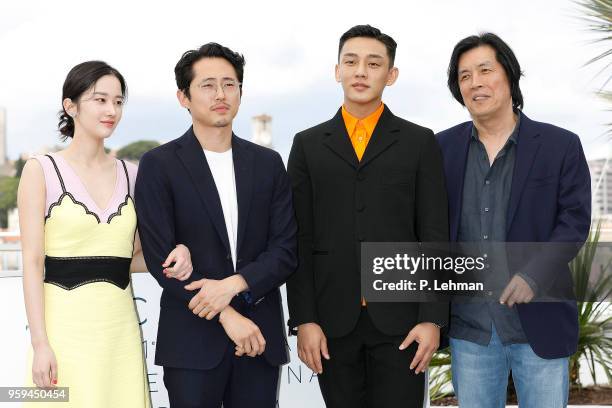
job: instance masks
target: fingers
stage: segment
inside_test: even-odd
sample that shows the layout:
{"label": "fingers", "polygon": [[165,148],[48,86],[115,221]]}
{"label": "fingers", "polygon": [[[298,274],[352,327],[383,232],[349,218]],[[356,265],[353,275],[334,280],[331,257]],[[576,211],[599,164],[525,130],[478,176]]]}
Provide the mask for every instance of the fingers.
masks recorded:
{"label": "fingers", "polygon": [[418,366],[418,365],[422,360],[425,356],[427,352],[426,346],[423,344],[419,344],[419,346],[417,350],[413,359],[410,364],[410,369],[413,369]]}
{"label": "fingers", "polygon": [[41,388],[43,387],[42,374],[34,369],[32,371],[32,379],[34,383],[37,387]]}
{"label": "fingers", "polygon": [[416,340],[417,336],[416,332],[413,330],[411,330],[407,336],[401,344],[400,343],[399,349],[402,350],[406,349],[411,344]]}
{"label": "fingers", "polygon": [[242,345],[241,345],[247,355],[251,355],[252,351],[252,348],[251,343],[249,337],[242,342]]}
{"label": "fingers", "polygon": [[259,354],[263,354],[263,353],[265,350],[266,343],[265,339],[262,334],[261,331],[258,331],[256,338],[259,344],[261,350]]}
{"label": "fingers", "polygon": [[314,372],[318,372],[314,358],[314,353],[309,350],[305,350],[305,362],[308,367]]}
{"label": "fingers", "polygon": [[259,342],[255,336],[251,336],[250,338],[249,336],[249,342],[251,345],[251,353],[247,353],[250,357],[254,357],[260,354],[261,354]]}
{"label": "fingers", "polygon": [[182,271],[174,277],[180,281],[184,281],[188,279],[191,275],[193,268],[191,264],[188,264],[184,266]]}
{"label": "fingers", "polygon": [[322,367],[321,354],[320,347],[316,347],[318,348],[311,350],[311,354],[312,360],[318,374],[321,374],[323,370]]}
{"label": "fingers", "polygon": [[310,369],[314,372],[318,372],[316,369],[316,367],[312,357],[312,353],[304,347],[298,347],[298,356],[303,363]]}
{"label": "fingers", "polygon": [[198,302],[197,300],[192,309],[191,302],[189,302],[189,307],[193,313],[199,316],[206,306],[203,301],[199,300]]}
{"label": "fingers", "polygon": [[514,294],[515,287],[515,283],[512,279],[502,293],[499,300],[501,304],[507,304],[510,308],[514,304],[514,300],[512,297],[513,292]]}
{"label": "fingers", "polygon": [[210,310],[205,316],[206,320],[212,320],[218,313],[216,311],[212,310]]}
{"label": "fingers", "polygon": [[176,253],[176,249],[174,249],[168,255],[165,261],[162,263],[162,267],[167,268],[174,260],[176,256],[175,251]]}
{"label": "fingers", "polygon": [[50,372],[50,378],[52,387],[55,387],[57,383],[58,374],[57,363],[56,361],[52,361],[51,363]]}
{"label": "fingers", "polygon": [[203,287],[205,283],[205,279],[199,279],[201,280],[194,281],[184,286],[186,290],[195,290],[199,289]]}
{"label": "fingers", "polygon": [[183,281],[187,280],[191,275],[193,268],[192,264],[188,261],[180,257],[176,262],[174,266],[165,269],[166,277],[173,278],[178,280]]}
{"label": "fingers", "polygon": [[417,367],[414,374],[418,374],[425,371],[427,368],[433,356],[434,352],[435,351],[428,350]]}
{"label": "fingers", "polygon": [[325,359],[329,360],[330,358],[327,343],[326,337],[324,336],[323,336],[320,343],[320,347],[321,353]]}
{"label": "fingers", "polygon": [[43,388],[50,388],[51,386],[51,374],[50,367],[44,371],[39,374],[42,389]]}
{"label": "fingers", "polygon": [[240,357],[244,355],[244,350],[241,346],[237,345],[235,347],[235,355],[238,357]]}

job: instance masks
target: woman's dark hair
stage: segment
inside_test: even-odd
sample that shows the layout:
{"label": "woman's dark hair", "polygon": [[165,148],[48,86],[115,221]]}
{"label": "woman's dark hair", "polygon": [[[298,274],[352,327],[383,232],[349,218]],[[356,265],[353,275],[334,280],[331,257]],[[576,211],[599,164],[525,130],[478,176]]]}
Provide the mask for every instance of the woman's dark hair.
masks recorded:
{"label": "woman's dark hair", "polygon": [[390,62],[390,68],[393,67],[397,48],[397,44],[393,38],[386,34],[382,33],[379,29],[369,25],[358,25],[351,28],[342,35],[339,41],[338,58],[340,58],[340,55],[345,42],[352,38],[363,37],[376,39],[385,45]]}
{"label": "woman's dark hair", "polygon": [[181,57],[175,67],[175,77],[178,89],[182,91],[190,99],[189,87],[194,77],[193,66],[196,62],[204,58],[222,58],[229,62],[233,67],[236,73],[237,78],[240,84],[240,92],[242,95],[242,86],[245,61],[244,56],[226,47],[214,42],[210,42],[201,46],[198,50],[187,50]]}
{"label": "woman's dark hair", "polygon": [[[127,93],[127,86],[123,77],[119,71],[102,61],[86,61],[75,66],[71,69],[66,78],[63,86],[62,95],[62,101],[68,97],[76,104],[84,92],[91,88],[102,77],[108,75],[112,75],[116,77],[120,83],[122,94],[125,97]],[[74,120],[65,110],[62,105],[62,110],[59,111],[59,119],[58,128],[64,141],[69,137],[74,137]]]}
{"label": "woman's dark hair", "polygon": [[501,38],[494,34],[487,32],[467,37],[463,39],[454,47],[448,69],[448,86],[455,99],[465,107],[465,104],[459,88],[458,69],[459,60],[462,54],[477,47],[487,45],[491,47],[495,50],[496,60],[501,64],[504,69],[509,82],[511,93],[513,108],[518,109],[522,109],[524,104],[522,95],[519,84],[520,77],[524,74],[521,71],[519,63],[513,51]]}

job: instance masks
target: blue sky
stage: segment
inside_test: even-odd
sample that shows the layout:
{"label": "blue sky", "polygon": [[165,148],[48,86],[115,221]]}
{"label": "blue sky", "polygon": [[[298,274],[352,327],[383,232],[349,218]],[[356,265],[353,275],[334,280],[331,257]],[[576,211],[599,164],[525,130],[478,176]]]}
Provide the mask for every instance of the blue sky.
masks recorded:
{"label": "blue sky", "polygon": [[399,45],[396,63],[401,72],[397,83],[385,91],[384,100],[395,114],[438,131],[469,119],[466,111],[453,100],[445,85],[448,60],[454,44],[463,37],[482,31],[493,31],[507,41],[514,50],[526,75],[521,84],[525,99],[525,113],[533,119],[553,123],[579,133],[589,158],[600,157],[608,151],[603,124],[610,121],[605,103],[592,94],[604,82],[602,77],[595,77],[599,67],[581,67],[602,48],[588,43],[592,35],[586,31],[576,5],[570,1],[501,1],[371,2],[361,1],[343,2],[315,1],[298,3],[281,1],[235,2],[176,1],[143,3],[109,0],[104,2],[23,0],[2,5],[0,16],[0,103],[8,112],[8,150],[10,157],[57,143],[56,112],[60,107],[61,87],[66,74],[73,65],[88,59],[103,59],[119,69],[127,79],[130,93],[122,122],[107,143],[108,147],[119,147],[139,139],[170,140],[181,135],[190,123],[187,114],[176,102],[173,68],[182,52],[210,41],[220,42],[244,54],[247,61],[242,105],[234,127],[237,135],[251,138],[251,116],[263,113],[273,116],[272,129],[275,146],[286,158],[294,133],[330,118],[343,101],[341,91],[333,76],[338,37],[352,25],[368,23],[378,27],[395,38]]}

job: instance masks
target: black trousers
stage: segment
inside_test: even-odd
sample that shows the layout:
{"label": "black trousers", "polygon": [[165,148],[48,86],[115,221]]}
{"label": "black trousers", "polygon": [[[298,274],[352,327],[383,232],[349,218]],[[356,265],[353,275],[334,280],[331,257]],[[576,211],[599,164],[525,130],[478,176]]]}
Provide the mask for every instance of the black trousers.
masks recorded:
{"label": "black trousers", "polygon": [[372,322],[365,307],[363,307],[357,324],[351,333],[344,337],[327,340],[331,360],[323,360],[323,373],[317,377],[326,406],[332,408],[422,408],[424,399],[425,375],[421,373],[417,375],[409,368],[418,346],[416,342],[403,351],[399,351],[399,346],[407,334],[400,336],[389,336],[379,331]]}
{"label": "black trousers", "polygon": [[223,403],[223,408],[276,408],[280,367],[269,365],[263,356],[252,357],[246,356],[238,357],[234,356],[234,347],[230,344],[222,361],[217,367],[207,370],[164,367],[164,383],[169,395],[170,408],[220,408]]}

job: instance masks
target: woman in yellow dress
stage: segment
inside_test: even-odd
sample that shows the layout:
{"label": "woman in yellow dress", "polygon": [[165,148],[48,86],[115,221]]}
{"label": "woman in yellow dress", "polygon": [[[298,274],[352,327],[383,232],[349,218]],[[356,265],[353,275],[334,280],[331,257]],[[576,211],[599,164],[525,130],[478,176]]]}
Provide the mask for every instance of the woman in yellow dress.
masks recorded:
{"label": "woman in yellow dress", "polygon": [[[105,152],[104,140],[111,135],[121,118],[126,92],[125,80],[118,71],[101,61],[90,61],[75,66],[68,75],[63,87],[63,108],[60,112],[59,130],[65,139],[73,138],[64,151],[38,156],[27,162],[23,170],[18,193],[18,202],[23,255],[24,295],[32,345],[30,356],[32,375],[28,385],[44,388],[69,387],[69,403],[50,402],[51,407],[118,408],[151,407],[140,329],[130,281],[130,272],[146,271],[136,227],[137,223],[133,197],[137,169],[135,165],[112,157]],[[192,272],[190,253],[186,247],[180,245],[168,255],[165,265],[167,278],[186,280]],[[41,408],[44,403],[36,402],[32,406]]]}

